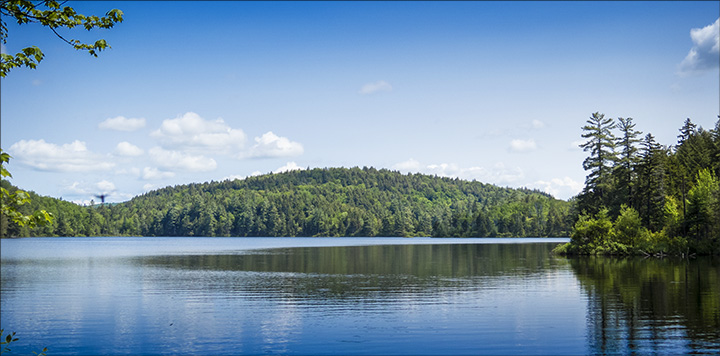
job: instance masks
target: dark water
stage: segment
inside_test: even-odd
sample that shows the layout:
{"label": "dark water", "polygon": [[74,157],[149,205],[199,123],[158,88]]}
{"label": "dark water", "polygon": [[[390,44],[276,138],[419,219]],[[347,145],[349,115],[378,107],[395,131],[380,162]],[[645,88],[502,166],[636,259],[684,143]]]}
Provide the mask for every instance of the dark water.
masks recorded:
{"label": "dark water", "polygon": [[20,340],[13,345],[11,354],[28,354],[48,346],[50,355],[75,354],[499,354],[720,353],[720,267],[717,259],[570,259],[553,257],[549,253],[559,240],[527,239],[356,239],[102,238],[98,239],[36,239],[2,240],[1,324],[3,329],[15,331]]}

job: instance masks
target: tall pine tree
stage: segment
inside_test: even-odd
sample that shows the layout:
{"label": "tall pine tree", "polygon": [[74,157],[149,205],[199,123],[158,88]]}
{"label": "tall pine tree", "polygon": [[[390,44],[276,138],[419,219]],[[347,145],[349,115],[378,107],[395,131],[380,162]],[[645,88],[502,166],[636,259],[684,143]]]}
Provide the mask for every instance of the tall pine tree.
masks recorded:
{"label": "tall pine tree", "polygon": [[654,136],[648,132],[643,141],[640,153],[639,176],[639,183],[637,209],[642,217],[644,226],[654,231],[658,231],[662,228],[663,222],[663,210],[665,203],[666,190],[665,187],[665,163],[667,156],[667,151],[663,146],[656,142]]}
{"label": "tall pine tree", "polygon": [[580,205],[580,209],[592,214],[596,213],[599,207],[609,205],[609,191],[612,184],[611,177],[612,169],[616,160],[616,139],[611,130],[616,127],[613,118],[605,118],[604,114],[595,111],[582,128],[583,132],[582,137],[588,140],[579,146],[585,151],[589,151],[590,155],[583,161],[583,167],[586,171],[590,171],[586,178],[584,191],[581,194]]}
{"label": "tall pine tree", "polygon": [[616,143],[620,151],[615,169],[616,183],[617,188],[614,193],[614,203],[611,209],[615,216],[619,212],[620,206],[624,204],[635,208],[636,170],[639,160],[637,144],[642,141],[637,137],[643,133],[634,129],[636,125],[631,117],[625,118],[619,117],[617,127],[620,131],[621,136],[617,138]]}

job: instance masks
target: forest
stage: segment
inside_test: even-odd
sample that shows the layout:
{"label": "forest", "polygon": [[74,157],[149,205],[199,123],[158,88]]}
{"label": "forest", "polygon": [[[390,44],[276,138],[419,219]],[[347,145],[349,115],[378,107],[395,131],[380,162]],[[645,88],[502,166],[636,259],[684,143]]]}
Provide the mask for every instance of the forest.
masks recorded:
{"label": "forest", "polygon": [[[504,188],[480,182],[418,174],[408,174],[382,169],[356,168],[319,168],[264,175],[242,179],[180,185],[152,191],[120,204],[99,204],[83,207],[70,202],[42,196],[29,192],[31,202],[18,208],[27,215],[41,208],[54,216],[53,222],[32,228],[15,224],[3,217],[0,226],[2,236],[266,236],[270,237],[293,236],[382,236],[487,237],[568,236],[572,222],[570,204],[537,190]],[[16,188],[3,179],[3,187],[11,191]]]}
{"label": "forest", "polygon": [[576,218],[571,233],[571,241],[555,250],[559,254],[664,255],[720,254],[720,185],[718,179],[720,172],[720,115],[713,130],[706,130],[696,125],[688,117],[680,129],[677,143],[670,146],[659,144],[651,133],[642,136],[632,118],[605,118],[603,114],[595,112],[587,121],[582,136],[586,141],[581,147],[589,154],[582,165],[588,173],[583,191],[573,199],[573,214]]}

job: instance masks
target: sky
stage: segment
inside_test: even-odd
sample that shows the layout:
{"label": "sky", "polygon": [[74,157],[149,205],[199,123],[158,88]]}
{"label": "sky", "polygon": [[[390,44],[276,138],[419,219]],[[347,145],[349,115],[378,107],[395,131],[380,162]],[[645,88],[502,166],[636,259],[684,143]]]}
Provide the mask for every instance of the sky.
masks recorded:
{"label": "sky", "polygon": [[165,2],[69,2],[79,13],[101,15],[116,7],[124,12],[124,21],[109,30],[60,29],[61,36],[92,42],[103,37],[112,46],[96,58],[73,49],[41,25],[8,23],[8,37],[2,53],[14,53],[34,44],[46,54],[36,69],[16,68],[0,81],[0,144],[13,157],[8,165],[14,186],[85,205],[105,193],[109,202],[121,202],[162,187],[198,182],[219,181],[297,169],[332,167],[371,167],[481,181],[505,187],[538,189],[565,200],[582,191],[586,173],[582,168],[581,128],[594,111],[611,118],[632,117],[640,132],[653,134],[659,143],[672,146],[685,119],[712,130],[720,113],[719,1],[559,2]]}

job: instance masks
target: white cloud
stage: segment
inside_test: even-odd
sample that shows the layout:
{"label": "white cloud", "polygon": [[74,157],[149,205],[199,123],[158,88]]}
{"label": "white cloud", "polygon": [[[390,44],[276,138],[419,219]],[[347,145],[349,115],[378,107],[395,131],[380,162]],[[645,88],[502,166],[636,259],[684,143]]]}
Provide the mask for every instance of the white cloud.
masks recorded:
{"label": "white cloud", "polygon": [[122,116],[120,116],[113,118],[109,118],[105,120],[98,125],[99,128],[104,129],[129,132],[134,131],[142,128],[146,126],[146,120],[143,118],[126,118]]}
{"label": "white cloud", "polygon": [[115,191],[116,189],[115,184],[106,180],[102,180],[95,185],[102,193],[103,194]]}
{"label": "white cloud", "polygon": [[189,112],[178,118],[164,120],[159,129],[151,133],[151,136],[159,140],[162,145],[167,148],[179,148],[193,150],[206,150],[222,152],[236,152],[242,149],[246,140],[246,135],[242,130],[230,128],[221,118],[214,121],[209,121],[204,119],[194,112]]}
{"label": "white cloud", "polygon": [[296,170],[301,170],[305,168],[299,166],[294,162],[286,162],[288,163],[272,172],[275,173],[281,173]]}
{"label": "white cloud", "polygon": [[393,169],[408,173],[415,172],[443,177],[455,177],[466,180],[476,180],[485,183],[500,185],[516,184],[524,178],[524,173],[520,167],[508,168],[502,163],[496,163],[493,167],[489,168],[476,166],[468,167],[461,167],[453,163],[446,163],[423,165],[411,158],[410,160],[393,165]]}
{"label": "white cloud", "polygon": [[192,172],[197,172],[210,171],[217,168],[217,164],[215,160],[201,155],[192,155],[177,151],[167,150],[158,147],[154,147],[149,150],[149,154],[153,161],[161,167],[172,170],[180,170]]}
{"label": "white cloud", "polygon": [[140,176],[140,169],[136,167],[132,167],[130,168],[126,168],[115,170],[115,174],[122,175],[130,175],[138,177]]}
{"label": "white cloud", "polygon": [[98,154],[93,153],[88,150],[85,142],[75,141],[69,144],[58,145],[52,143],[48,143],[42,140],[22,140],[12,145],[9,150],[12,155],[20,162],[36,169],[45,171],[66,172],[79,172],[100,171],[110,169],[116,165],[109,161],[104,157]]}
{"label": "white cloud", "polygon": [[157,168],[153,167],[145,167],[143,170],[142,174],[142,178],[146,180],[159,179],[170,178],[175,176],[175,172],[161,171]]}
{"label": "white cloud", "polygon": [[[262,175],[265,174],[260,171],[253,171],[251,174],[247,175],[233,175],[227,176],[221,179],[220,181],[233,180],[243,180],[249,177],[253,177]],[[296,163],[292,162],[287,162],[289,163],[285,166],[281,167],[274,171],[274,173],[279,173],[291,170],[294,170],[292,169],[285,169],[286,167],[290,167]],[[296,168],[299,169],[303,169],[301,168]]]}
{"label": "white cloud", "polygon": [[693,43],[693,46],[683,61],[679,65],[681,75],[702,72],[720,67],[720,17],[713,24],[700,28],[693,28],[690,32],[690,36]]}
{"label": "white cloud", "polygon": [[154,185],[150,183],[147,183],[143,185],[143,191],[147,192],[148,191],[152,190],[155,186]]}
{"label": "white cloud", "polygon": [[530,185],[531,188],[537,188],[557,198],[566,200],[578,194],[583,188],[583,183],[575,181],[567,176],[563,178],[554,178],[549,181],[538,181]]}
{"label": "white cloud", "polygon": [[536,150],[537,147],[535,141],[532,139],[525,140],[517,139],[513,139],[510,143],[509,148],[511,152],[527,152]]}
{"label": "white cloud", "polygon": [[368,83],[362,86],[362,87],[359,91],[360,94],[366,95],[371,94],[382,91],[391,91],[392,87],[389,83],[383,80],[382,80],[371,83]]}
{"label": "white cloud", "polygon": [[77,194],[88,194],[90,190],[89,189],[86,184],[80,182],[74,181],[71,185],[66,187],[63,189],[66,193]]}
{"label": "white cloud", "polygon": [[256,143],[250,150],[248,157],[288,157],[301,155],[304,151],[302,144],[292,141],[285,137],[279,137],[270,131],[264,134],[260,137],[255,138]]}
{"label": "white cloud", "polygon": [[409,172],[419,171],[421,167],[420,163],[416,160],[412,158],[411,158],[407,161],[401,162],[393,165],[391,168],[394,170]]}
{"label": "white cloud", "polygon": [[545,127],[545,123],[539,120],[535,119],[532,122],[532,127],[535,129],[540,129]]}
{"label": "white cloud", "polygon": [[94,184],[86,183],[88,182],[81,182],[75,181],[70,185],[63,188],[63,190],[66,194],[73,195],[87,195],[106,194],[115,192],[116,188],[115,184],[111,182],[106,180],[102,180]]}
{"label": "white cloud", "polygon": [[123,142],[118,143],[114,152],[118,155],[121,156],[134,157],[141,156],[144,152],[142,149],[128,142],[123,141]]}

